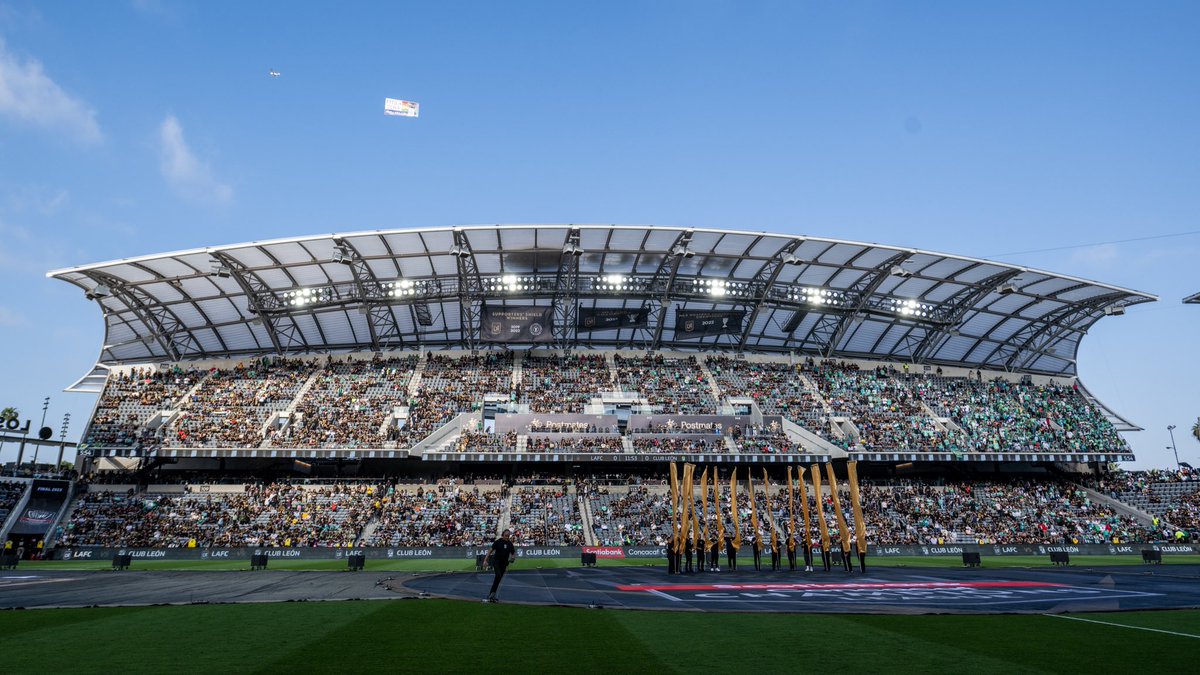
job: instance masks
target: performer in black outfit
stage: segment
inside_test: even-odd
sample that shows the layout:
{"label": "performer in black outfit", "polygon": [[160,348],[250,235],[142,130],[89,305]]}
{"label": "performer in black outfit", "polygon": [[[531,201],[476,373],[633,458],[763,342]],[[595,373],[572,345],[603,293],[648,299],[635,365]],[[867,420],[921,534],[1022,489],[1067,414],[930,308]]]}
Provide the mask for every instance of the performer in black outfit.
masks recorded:
{"label": "performer in black outfit", "polygon": [[737,567],[737,550],[733,544],[733,540],[731,536],[725,536],[725,543],[727,559],[727,566],[729,570],[736,571]]}
{"label": "performer in black outfit", "polygon": [[781,553],[777,538],[772,541],[771,554],[771,567],[772,571],[779,571],[781,567]]}
{"label": "performer in black outfit", "polygon": [[806,572],[813,572],[813,555],[811,545],[809,545],[804,547],[802,552],[804,560],[805,568]]}
{"label": "performer in black outfit", "polygon": [[786,547],[789,566],[789,571],[796,571],[796,542],[794,533],[789,533]]}
{"label": "performer in black outfit", "polygon": [[685,542],[684,549],[685,549],[684,554],[686,557],[686,566],[685,571],[690,574],[694,572],[693,567],[693,556],[694,544],[689,536]]}
{"label": "performer in black outfit", "polygon": [[752,536],[752,546],[754,565],[756,571],[761,571],[761,562],[762,548],[761,539],[758,533]]}
{"label": "performer in black outfit", "polygon": [[719,572],[719,542],[714,539],[711,544],[709,551],[710,572]]}
{"label": "performer in black outfit", "polygon": [[675,549],[675,537],[672,536],[668,538],[666,546],[666,551],[668,566],[668,574],[672,575],[677,573]]}
{"label": "performer in black outfit", "polygon": [[705,572],[705,564],[706,560],[705,543],[703,539],[695,539],[696,572]]}
{"label": "performer in black outfit", "polygon": [[510,562],[515,556],[515,548],[510,540],[511,530],[505,529],[502,533],[500,538],[493,543],[485,560],[485,566],[490,562],[495,574],[493,583],[485,602],[497,603],[497,591],[503,577]]}

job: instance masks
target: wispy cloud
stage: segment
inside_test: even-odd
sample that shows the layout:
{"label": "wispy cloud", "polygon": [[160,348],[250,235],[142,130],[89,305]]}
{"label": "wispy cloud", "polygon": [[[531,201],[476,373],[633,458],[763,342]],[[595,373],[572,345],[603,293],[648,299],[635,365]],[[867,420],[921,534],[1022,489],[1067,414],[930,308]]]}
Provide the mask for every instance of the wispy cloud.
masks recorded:
{"label": "wispy cloud", "polygon": [[1108,243],[1082,248],[1072,253],[1070,259],[1075,264],[1102,268],[1107,267],[1116,261],[1119,252],[1116,244]]}
{"label": "wispy cloud", "polygon": [[233,189],[217,178],[208,164],[197,158],[186,142],[181,124],[175,116],[169,114],[160,125],[160,168],[165,179],[180,196],[193,201],[204,203],[226,204],[233,199]]}
{"label": "wispy cloud", "polygon": [[5,199],[6,206],[12,213],[30,213],[42,216],[52,216],[61,212],[68,204],[70,200],[70,193],[64,188],[51,189],[43,185],[30,185],[22,186],[10,192]]}
{"label": "wispy cloud", "polygon": [[3,306],[0,306],[0,326],[5,327],[16,328],[25,326],[29,324],[28,319],[24,316]]}
{"label": "wispy cloud", "polygon": [[44,73],[41,62],[31,59],[22,60],[7,50],[4,43],[0,39],[0,115],[24,124],[60,133],[78,142],[93,144],[100,142],[103,136],[96,120],[96,113],[87,103],[66,93],[57,83]]}

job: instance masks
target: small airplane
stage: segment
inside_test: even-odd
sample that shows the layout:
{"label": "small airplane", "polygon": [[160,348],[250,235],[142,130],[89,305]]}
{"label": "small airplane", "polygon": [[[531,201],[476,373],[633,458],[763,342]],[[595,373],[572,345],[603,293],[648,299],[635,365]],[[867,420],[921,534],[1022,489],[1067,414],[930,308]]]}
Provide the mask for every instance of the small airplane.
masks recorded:
{"label": "small airplane", "polygon": [[272,69],[273,70],[269,70],[269,76],[274,77],[278,77],[280,76],[280,72]]}

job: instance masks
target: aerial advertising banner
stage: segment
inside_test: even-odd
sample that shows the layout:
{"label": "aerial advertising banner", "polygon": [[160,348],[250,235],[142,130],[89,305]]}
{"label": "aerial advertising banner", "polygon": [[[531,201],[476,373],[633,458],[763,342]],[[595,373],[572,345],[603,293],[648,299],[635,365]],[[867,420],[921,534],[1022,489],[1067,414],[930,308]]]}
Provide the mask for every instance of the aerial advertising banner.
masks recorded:
{"label": "aerial advertising banner", "polygon": [[392,116],[419,117],[419,103],[415,102],[390,98],[385,98],[385,115]]}
{"label": "aerial advertising banner", "polygon": [[713,335],[741,333],[745,311],[702,311],[677,309],[675,313],[675,339],[685,339]]}
{"label": "aerial advertising banner", "polygon": [[613,330],[613,329],[643,327],[648,326],[649,308],[590,308],[580,307],[578,311],[578,329],[582,331]]}
{"label": "aerial advertising banner", "polygon": [[513,343],[548,343],[553,341],[553,308],[549,306],[522,306],[494,307],[483,305],[481,312],[481,322],[480,331],[481,339],[486,342]]}

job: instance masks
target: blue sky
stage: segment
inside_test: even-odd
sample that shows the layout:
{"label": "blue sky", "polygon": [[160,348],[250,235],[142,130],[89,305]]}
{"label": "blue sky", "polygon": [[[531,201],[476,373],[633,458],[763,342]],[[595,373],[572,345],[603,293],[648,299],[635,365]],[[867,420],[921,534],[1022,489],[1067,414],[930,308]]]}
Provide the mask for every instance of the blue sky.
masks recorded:
{"label": "blue sky", "polygon": [[[1200,97],[1198,3],[808,3],[692,2],[417,3],[115,2],[36,3],[0,0],[0,283],[0,346],[5,354],[0,405],[16,405],[39,421],[42,396],[51,395],[51,427],[69,410],[77,436],[93,397],[60,392],[91,366],[102,339],[100,315],[76,288],[43,277],[51,268],[207,245],[335,231],[457,224],[574,222],[691,225],[839,237],[987,257],[1123,285],[1162,296],[1162,301],[1100,322],[1082,345],[1079,373],[1095,394],[1148,430],[1128,436],[1143,467],[1172,464],[1166,425],[1175,424],[1181,459],[1200,463],[1200,445],[1186,432],[1200,414],[1199,307],[1180,305],[1180,298],[1200,290]],[[419,120],[382,116],[385,95],[421,102]],[[1036,253],[1024,251],[1180,233],[1192,234]]]}

